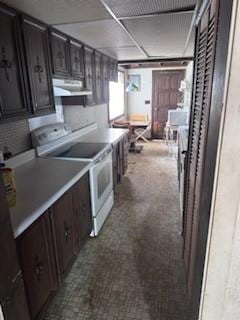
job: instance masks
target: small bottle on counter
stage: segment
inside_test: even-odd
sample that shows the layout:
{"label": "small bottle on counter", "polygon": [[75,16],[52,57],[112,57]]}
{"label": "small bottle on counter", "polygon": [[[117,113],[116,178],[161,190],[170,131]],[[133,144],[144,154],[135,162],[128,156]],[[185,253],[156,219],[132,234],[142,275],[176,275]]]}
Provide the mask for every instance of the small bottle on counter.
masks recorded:
{"label": "small bottle on counter", "polygon": [[16,204],[16,186],[14,174],[14,170],[11,168],[6,167],[4,160],[3,152],[1,150],[0,153],[0,169],[2,173],[4,186],[5,186],[7,200],[9,208],[14,207]]}

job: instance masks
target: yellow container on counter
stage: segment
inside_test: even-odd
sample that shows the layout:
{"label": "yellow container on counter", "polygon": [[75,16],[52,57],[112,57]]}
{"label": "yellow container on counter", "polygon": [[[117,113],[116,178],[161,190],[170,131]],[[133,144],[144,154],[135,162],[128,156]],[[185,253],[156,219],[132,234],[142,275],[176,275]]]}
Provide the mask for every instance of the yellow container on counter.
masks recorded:
{"label": "yellow container on counter", "polygon": [[11,168],[1,168],[3,179],[4,184],[6,192],[7,199],[9,208],[14,207],[16,204],[16,186],[14,174],[14,170]]}

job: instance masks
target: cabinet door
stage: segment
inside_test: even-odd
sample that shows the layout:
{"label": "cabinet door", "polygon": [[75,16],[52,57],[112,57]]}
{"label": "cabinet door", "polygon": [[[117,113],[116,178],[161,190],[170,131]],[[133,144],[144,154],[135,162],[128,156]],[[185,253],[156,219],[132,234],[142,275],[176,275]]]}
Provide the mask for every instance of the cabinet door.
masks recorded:
{"label": "cabinet door", "polygon": [[92,91],[93,94],[88,96],[87,97],[87,105],[94,105],[95,103],[95,84],[94,77],[95,79],[94,70],[94,52],[92,49],[84,47],[85,55],[85,80],[86,86],[88,90]]}
{"label": "cabinet door", "polygon": [[47,212],[41,217],[17,239],[17,243],[19,251],[20,262],[23,273],[23,277],[28,299],[31,316],[34,318],[39,314],[45,304],[56,289],[56,273],[53,268],[54,264],[54,256],[53,251],[51,248],[52,241],[49,236],[49,216]]}
{"label": "cabinet door", "polygon": [[70,46],[68,38],[65,35],[54,30],[51,30],[50,33],[51,54],[52,60],[53,74],[54,76],[63,77],[70,77]]}
{"label": "cabinet door", "polygon": [[128,147],[129,149],[128,135],[125,135],[122,141],[124,142],[122,142],[123,154],[123,176],[126,172],[128,167]]}
{"label": "cabinet door", "polygon": [[24,18],[23,22],[25,43],[28,62],[28,68],[30,80],[31,90],[31,94],[33,105],[34,112],[38,112],[47,113],[54,110],[53,97],[52,85],[50,75],[50,63],[48,45],[48,33],[45,25],[39,23],[29,18]]}
{"label": "cabinet door", "polygon": [[109,66],[110,70],[109,71],[109,80],[112,81],[117,82],[118,80],[118,66],[117,61],[110,59]]}
{"label": "cabinet door", "polygon": [[83,45],[79,42],[75,42],[74,40],[70,40],[70,45],[71,61],[72,77],[78,79],[84,78],[84,71],[83,52]]}
{"label": "cabinet door", "polygon": [[14,289],[12,293],[8,296],[8,300],[6,304],[2,303],[1,304],[2,309],[4,318],[6,320],[16,320],[14,319],[21,320],[29,320],[29,313],[27,304],[25,296],[25,291],[23,281],[21,278],[16,284]]}
{"label": "cabinet door", "polygon": [[56,238],[59,265],[60,273],[64,274],[71,265],[74,259],[74,238],[73,219],[73,215],[72,198],[71,193],[68,192],[53,205],[52,210],[53,223],[54,227],[54,231]]}
{"label": "cabinet door", "polygon": [[102,68],[102,55],[99,53],[95,51],[95,87],[96,85],[95,94],[96,103],[99,104],[102,102],[102,72],[101,74]]}
{"label": "cabinet door", "polygon": [[75,251],[78,252],[84,243],[84,242],[91,232],[92,230],[92,219],[90,201],[90,194],[89,177],[87,173],[73,188],[73,206],[74,210],[75,242]]}
{"label": "cabinet door", "polygon": [[105,56],[103,56],[102,74],[102,102],[107,103],[108,103],[109,99],[109,58]]}
{"label": "cabinet door", "polygon": [[118,182],[118,145],[117,145],[113,147],[113,152],[112,156],[113,164],[113,183],[114,191],[116,187]]}
{"label": "cabinet door", "polygon": [[0,7],[0,118],[5,118],[17,116],[22,116],[27,114],[29,102],[27,98],[26,85],[26,72],[23,55],[20,29],[18,17],[16,12],[9,9],[5,9],[4,7]]}
{"label": "cabinet door", "polygon": [[0,304],[3,310],[4,319],[9,320],[13,319],[24,320],[28,320],[29,318],[27,306],[26,299],[25,291],[22,282],[22,276],[20,268],[17,254],[16,245],[13,234],[9,211],[6,198],[5,189],[3,183],[2,175],[0,171],[0,174],[0,245],[0,253],[1,257],[0,270]]}

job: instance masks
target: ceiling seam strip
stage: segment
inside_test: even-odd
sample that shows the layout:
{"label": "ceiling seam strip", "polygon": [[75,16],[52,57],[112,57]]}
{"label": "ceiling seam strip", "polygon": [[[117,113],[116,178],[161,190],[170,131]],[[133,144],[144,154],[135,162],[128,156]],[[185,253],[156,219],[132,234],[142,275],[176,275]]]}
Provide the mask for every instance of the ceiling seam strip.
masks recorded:
{"label": "ceiling seam strip", "polygon": [[157,12],[156,13],[144,14],[132,16],[128,16],[118,17],[119,20],[126,20],[137,19],[146,18],[157,17],[163,15],[169,15],[184,14],[193,13],[195,8],[195,6],[190,6],[192,7],[187,7],[179,9],[170,10]]}
{"label": "ceiling seam strip", "polygon": [[147,52],[142,48],[133,36],[125,26],[114,13],[110,8],[105,2],[104,0],[100,0],[103,5],[105,8],[110,14],[113,18],[120,26],[125,32],[133,42],[140,51],[148,58],[149,58],[149,56]]}

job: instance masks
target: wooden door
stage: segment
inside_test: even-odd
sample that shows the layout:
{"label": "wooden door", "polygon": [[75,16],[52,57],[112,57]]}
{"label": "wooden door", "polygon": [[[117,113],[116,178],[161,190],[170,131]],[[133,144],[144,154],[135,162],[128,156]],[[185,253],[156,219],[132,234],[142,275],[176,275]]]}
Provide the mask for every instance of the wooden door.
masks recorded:
{"label": "wooden door", "polygon": [[102,63],[102,102],[104,103],[108,103],[109,101],[109,58],[105,56],[103,56]]}
{"label": "wooden door", "polygon": [[13,320],[17,319],[22,320],[28,320],[29,316],[28,311],[25,293],[22,280],[22,274],[19,265],[15,243],[10,218],[10,216],[6,200],[5,189],[3,185],[2,175],[0,171],[0,174],[0,245],[0,253],[1,257],[0,270],[0,304],[3,310],[4,318],[6,320]]}
{"label": "wooden door", "polygon": [[84,49],[85,53],[84,55],[85,59],[85,78],[86,88],[91,91],[92,91],[92,95],[87,96],[86,103],[88,105],[94,105],[95,103],[95,85],[94,76],[95,78],[94,69],[94,51],[90,48],[85,47]]}
{"label": "wooden door", "polygon": [[93,227],[92,224],[92,218],[90,200],[90,192],[89,177],[86,173],[80,180],[73,188],[72,192],[73,198],[74,221],[75,237],[75,252],[77,253],[81,248],[87,238],[91,232]]}
{"label": "wooden door", "polygon": [[58,258],[60,273],[64,274],[71,265],[74,259],[74,236],[73,215],[72,196],[70,192],[68,192],[63,196],[53,205],[51,214],[52,216],[53,226],[56,239]]}
{"label": "wooden door", "polygon": [[102,102],[102,93],[101,89],[102,81],[102,55],[98,52],[95,51],[95,87],[96,85],[95,94],[96,103],[99,104]]}
{"label": "wooden door", "polygon": [[180,94],[179,93],[180,82],[184,77],[184,71],[153,71],[153,76],[152,109],[152,137],[156,139],[157,138],[163,138],[164,129],[168,118],[168,110],[172,110],[177,108],[177,104],[179,101]]}
{"label": "wooden door", "polygon": [[198,319],[199,305],[205,259],[212,194],[219,132],[221,116],[225,76],[232,5],[232,1],[227,2],[223,0],[212,0],[205,9],[198,25],[197,31],[194,87],[188,150],[187,157],[186,182],[185,188],[184,211],[184,261],[186,266],[189,295],[191,300],[192,314],[191,319]]}
{"label": "wooden door", "polygon": [[27,294],[31,316],[34,320],[38,316],[48,300],[57,288],[57,275],[55,263],[55,258],[52,244],[53,241],[50,235],[50,227],[48,212],[42,216],[17,239],[20,262],[23,273],[24,282]]}
{"label": "wooden door", "polygon": [[53,72],[54,77],[70,77],[71,73],[70,62],[70,45],[68,37],[67,37],[63,34],[59,32],[54,30],[50,30],[50,39],[51,53]]}
{"label": "wooden door", "polygon": [[0,8],[0,119],[19,116],[22,116],[28,113],[29,109],[29,102],[27,90],[27,84],[25,63],[22,44],[19,20],[16,12],[2,5]]}
{"label": "wooden door", "polygon": [[72,40],[70,40],[70,44],[71,60],[72,77],[76,79],[80,79],[84,78],[84,61],[83,54],[84,56],[83,49],[83,45],[79,42]]}
{"label": "wooden door", "polygon": [[53,92],[52,88],[51,75],[50,60],[48,42],[48,32],[46,26],[30,18],[24,18],[23,23],[25,43],[28,65],[28,69],[30,78],[31,92],[32,99],[34,112],[42,113],[46,113],[50,111],[54,111]]}

